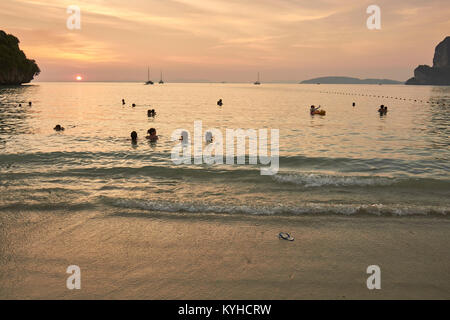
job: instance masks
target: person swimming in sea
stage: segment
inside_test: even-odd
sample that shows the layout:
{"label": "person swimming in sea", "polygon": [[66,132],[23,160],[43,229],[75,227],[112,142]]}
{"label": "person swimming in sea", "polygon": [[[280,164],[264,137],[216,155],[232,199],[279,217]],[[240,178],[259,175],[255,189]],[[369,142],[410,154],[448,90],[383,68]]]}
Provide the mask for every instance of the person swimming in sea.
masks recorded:
{"label": "person swimming in sea", "polygon": [[220,98],[217,102],[218,107],[219,106],[222,106],[223,104],[222,98],[221,100]]}
{"label": "person swimming in sea", "polygon": [[124,99],[122,99],[122,105],[125,105],[126,103]]}
{"label": "person swimming in sea", "polygon": [[151,128],[147,131],[148,135],[147,137],[146,135],[146,139],[147,139],[151,142],[156,142],[159,138],[156,134],[156,130],[155,128]]}
{"label": "person swimming in sea", "polygon": [[135,143],[133,144],[137,143],[138,136],[136,131],[132,131],[131,134],[130,133],[132,143]]}
{"label": "person swimming in sea", "polygon": [[316,108],[314,105],[311,105],[310,110],[310,114],[313,115],[314,115],[316,111],[317,111],[321,108],[320,104],[319,107]]}
{"label": "person swimming in sea", "polygon": [[156,115],[155,109],[149,109],[147,112],[148,117],[155,117]]}
{"label": "person swimming in sea", "polygon": [[137,106],[136,105],[134,102],[132,105],[133,108]]}
{"label": "person swimming in sea", "polygon": [[27,104],[31,107],[32,106],[32,102],[30,102]]}
{"label": "person swimming in sea", "polygon": [[212,143],[213,141],[213,136],[211,131],[207,131],[205,134],[205,142],[208,143]]}
{"label": "person swimming in sea", "polygon": [[65,128],[58,124],[58,126],[57,124],[54,128],[54,130],[58,132],[66,130],[65,129]]}
{"label": "person swimming in sea", "polygon": [[189,135],[187,131],[182,131],[181,136],[179,140],[180,141],[184,144],[187,144],[189,141]]}
{"label": "person swimming in sea", "polygon": [[387,107],[386,107],[383,105],[381,105],[378,110],[378,111],[380,115],[381,116],[385,115],[387,112]]}

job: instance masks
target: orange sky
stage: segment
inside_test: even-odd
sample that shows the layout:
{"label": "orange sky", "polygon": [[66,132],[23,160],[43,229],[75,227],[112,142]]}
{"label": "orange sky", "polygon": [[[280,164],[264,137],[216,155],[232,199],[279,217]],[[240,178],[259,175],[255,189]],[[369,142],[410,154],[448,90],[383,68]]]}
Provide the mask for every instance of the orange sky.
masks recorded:
{"label": "orange sky", "polygon": [[[74,80],[79,73],[88,81],[138,81],[147,79],[147,64],[152,68],[152,79],[159,79],[159,69],[163,70],[165,79],[169,81],[198,80],[223,81],[253,81],[260,70],[263,81],[296,81],[319,76],[340,75],[405,80],[412,76],[413,70],[418,64],[432,64],[434,47],[450,33],[450,0],[392,0],[372,1],[318,0],[312,1],[278,0],[92,0],[2,0],[0,4],[0,29],[17,36],[21,41],[21,47],[29,57],[37,61],[42,70],[39,81],[59,81]],[[371,3],[381,7],[382,30],[368,30],[366,26],[367,14],[366,9]],[[81,9],[81,30],[70,31],[66,27],[68,5],[78,5]]]}

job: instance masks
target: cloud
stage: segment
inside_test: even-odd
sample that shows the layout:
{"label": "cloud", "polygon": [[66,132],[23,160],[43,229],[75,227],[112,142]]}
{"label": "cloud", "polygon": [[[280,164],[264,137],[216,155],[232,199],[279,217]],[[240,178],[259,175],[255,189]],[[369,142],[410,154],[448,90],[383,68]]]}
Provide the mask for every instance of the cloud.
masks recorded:
{"label": "cloud", "polygon": [[[365,27],[367,16],[366,9],[373,1],[355,0],[343,2],[339,0],[260,0],[256,1],[220,0],[76,0],[82,11],[82,30],[70,31],[65,27],[67,17],[66,8],[75,3],[71,0],[9,0],[0,2],[0,18],[1,28],[18,35],[27,54],[52,66],[59,63],[59,70],[63,70],[65,65],[90,67],[93,72],[105,72],[97,65],[127,66],[131,69],[148,65],[180,72],[192,72],[192,66],[201,73],[202,67],[219,80],[223,72],[236,73],[236,80],[241,79],[240,71],[245,66],[257,70],[267,69],[265,78],[303,78],[299,70],[325,69],[330,72],[364,66],[366,71],[387,72],[384,76],[404,80],[419,61],[425,63],[430,60],[434,46],[445,36],[450,27],[449,19],[450,7],[447,0],[376,1],[382,11],[382,31],[370,31]],[[178,78],[188,78],[190,74],[180,74]],[[397,65],[394,73],[387,66]]]}

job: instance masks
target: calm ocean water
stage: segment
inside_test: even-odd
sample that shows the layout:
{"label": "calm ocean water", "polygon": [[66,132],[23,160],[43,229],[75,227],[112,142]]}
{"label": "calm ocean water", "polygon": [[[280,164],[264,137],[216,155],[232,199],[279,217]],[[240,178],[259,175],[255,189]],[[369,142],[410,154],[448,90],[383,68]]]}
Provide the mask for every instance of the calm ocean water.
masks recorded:
{"label": "calm ocean water", "polygon": [[[0,210],[16,211],[25,210],[126,210],[147,213],[197,214],[210,213],[292,215],[314,214],[387,215],[448,215],[450,211],[450,125],[450,87],[367,85],[329,85],[265,84],[258,86],[247,84],[170,84],[147,86],[140,83],[37,83],[31,86],[0,88]],[[169,156],[175,142],[171,141],[171,133],[179,127],[193,132],[194,120],[203,120],[203,128],[232,129],[254,129],[271,128],[280,130],[280,170],[276,176],[260,176],[260,165],[175,165]],[[156,127],[160,140],[152,145],[143,138],[150,127]],[[326,116],[310,116],[308,109],[311,104],[320,105],[327,111]],[[132,130],[137,131],[140,138],[136,146],[128,140]],[[380,103],[388,106],[389,113],[382,118],[377,112]],[[53,131],[55,124],[60,124],[67,129],[60,134]],[[157,118],[148,118],[146,110],[156,108]],[[221,97],[225,104],[220,109],[215,103]],[[122,107],[121,98],[127,101]]]}

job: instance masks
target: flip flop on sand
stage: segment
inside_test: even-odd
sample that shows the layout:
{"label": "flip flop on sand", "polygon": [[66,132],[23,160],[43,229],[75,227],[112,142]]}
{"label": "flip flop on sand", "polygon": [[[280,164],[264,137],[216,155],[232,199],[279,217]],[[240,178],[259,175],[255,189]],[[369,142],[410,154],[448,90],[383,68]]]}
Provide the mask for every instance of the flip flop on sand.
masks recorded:
{"label": "flip flop on sand", "polygon": [[279,239],[281,239],[289,241],[294,241],[294,239],[290,234],[282,232],[280,232],[279,235]]}

